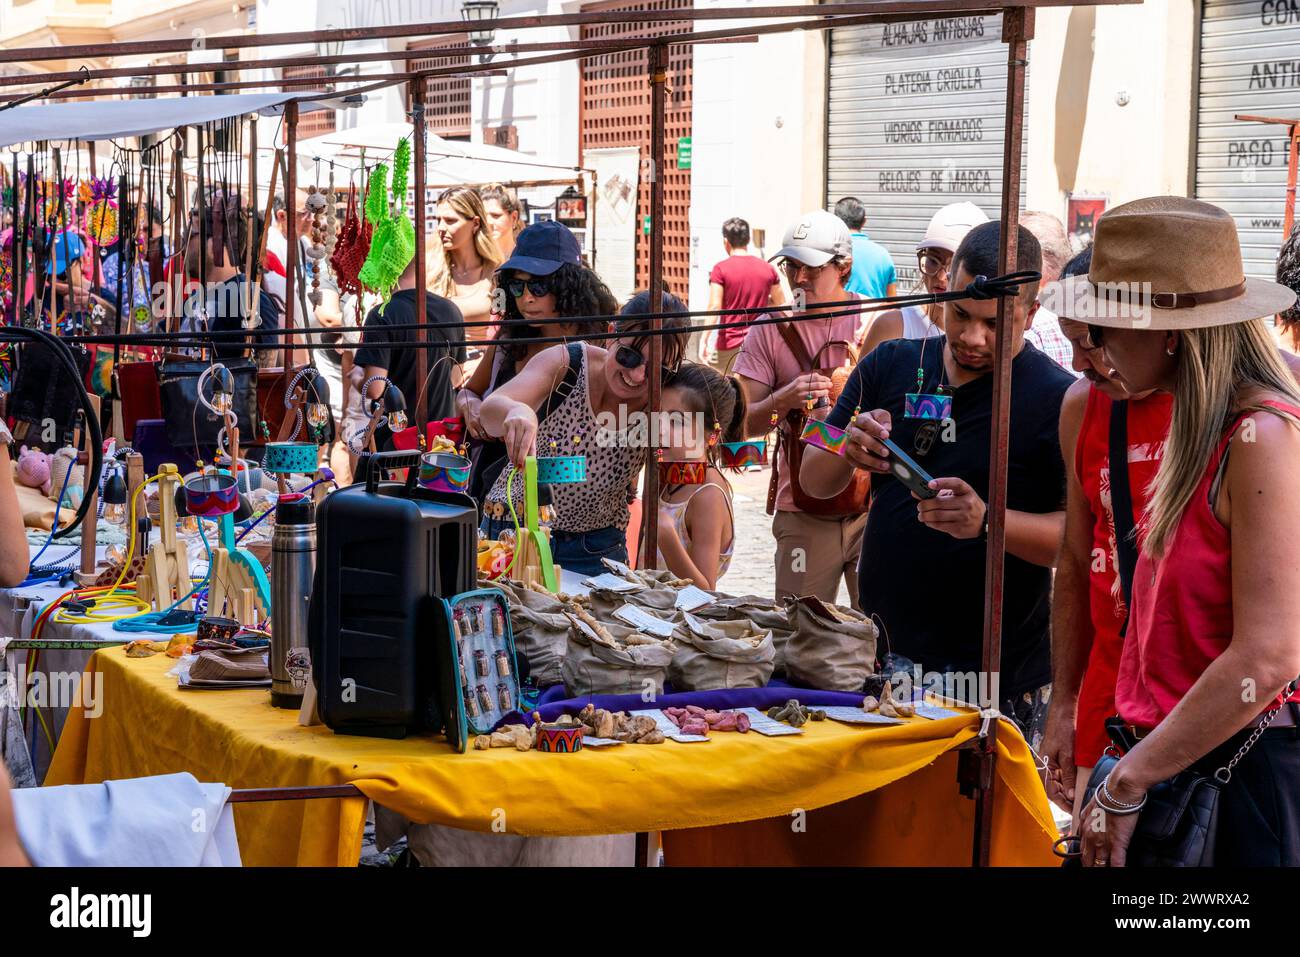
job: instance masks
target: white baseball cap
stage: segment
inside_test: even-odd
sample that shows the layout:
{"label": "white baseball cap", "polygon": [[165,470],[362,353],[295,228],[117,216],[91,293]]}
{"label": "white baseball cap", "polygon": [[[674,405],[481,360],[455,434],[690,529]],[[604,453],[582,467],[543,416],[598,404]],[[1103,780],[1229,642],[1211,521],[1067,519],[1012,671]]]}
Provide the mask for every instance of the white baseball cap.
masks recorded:
{"label": "white baseball cap", "polygon": [[930,221],[923,239],[916,247],[917,252],[932,248],[939,248],[955,253],[962,240],[971,229],[989,221],[989,217],[975,204],[968,201],[946,205],[936,212]]}
{"label": "white baseball cap", "polygon": [[785,232],[781,249],[769,259],[790,258],[811,267],[821,267],[836,256],[852,258],[852,241],[849,229],[837,216],[823,210],[815,210],[804,215]]}

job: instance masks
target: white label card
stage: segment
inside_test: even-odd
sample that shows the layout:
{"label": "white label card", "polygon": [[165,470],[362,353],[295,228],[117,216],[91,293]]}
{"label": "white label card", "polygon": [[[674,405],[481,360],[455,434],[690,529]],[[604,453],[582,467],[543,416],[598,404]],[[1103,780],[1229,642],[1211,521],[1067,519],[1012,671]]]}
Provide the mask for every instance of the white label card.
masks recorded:
{"label": "white label card", "polygon": [[673,623],[665,621],[636,606],[629,604],[625,604],[613,613],[616,618],[643,632],[662,638],[671,638],[674,628]]}
{"label": "white label card", "polygon": [[680,590],[677,595],[675,604],[676,608],[690,611],[701,607],[714,601],[713,597],[696,586],[688,585]]}
{"label": "white label card", "polygon": [[744,707],[736,710],[747,715],[751,720],[751,730],[766,736],[796,735],[804,733],[802,729],[771,718],[766,714],[753,707]]}
{"label": "white label card", "polygon": [[603,574],[585,580],[583,583],[594,589],[601,589],[619,592],[628,592],[641,590],[643,586],[626,580],[610,573],[601,573]]}
{"label": "white label card", "polygon": [[851,724],[876,724],[893,725],[905,723],[902,720],[885,716],[872,712],[865,712],[859,708],[848,706],[833,706],[817,709],[824,711],[828,719]]}
{"label": "white label card", "polygon": [[915,708],[917,716],[933,720],[937,720],[960,716],[960,712],[934,705],[917,702]]}

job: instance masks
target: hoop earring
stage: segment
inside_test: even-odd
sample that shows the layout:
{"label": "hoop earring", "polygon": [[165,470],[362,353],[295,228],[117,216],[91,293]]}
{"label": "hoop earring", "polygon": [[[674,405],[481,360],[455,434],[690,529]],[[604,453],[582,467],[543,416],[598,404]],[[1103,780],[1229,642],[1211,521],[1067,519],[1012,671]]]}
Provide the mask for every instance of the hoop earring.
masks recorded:
{"label": "hoop earring", "polygon": [[1169,347],[1166,347],[1166,356],[1172,357],[1176,355],[1177,350]]}

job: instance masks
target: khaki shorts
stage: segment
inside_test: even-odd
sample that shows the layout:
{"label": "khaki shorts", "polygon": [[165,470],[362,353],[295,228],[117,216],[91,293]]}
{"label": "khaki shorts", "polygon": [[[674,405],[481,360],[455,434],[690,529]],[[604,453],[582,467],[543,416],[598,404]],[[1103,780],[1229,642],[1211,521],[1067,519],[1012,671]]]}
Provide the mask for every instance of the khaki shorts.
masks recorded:
{"label": "khaki shorts", "polygon": [[846,583],[850,605],[858,610],[858,565],[867,514],[841,519],[820,517],[792,511],[778,511],[773,522],[773,533],[777,542],[776,563],[776,598],[815,596],[832,604],[837,600],[841,579]]}

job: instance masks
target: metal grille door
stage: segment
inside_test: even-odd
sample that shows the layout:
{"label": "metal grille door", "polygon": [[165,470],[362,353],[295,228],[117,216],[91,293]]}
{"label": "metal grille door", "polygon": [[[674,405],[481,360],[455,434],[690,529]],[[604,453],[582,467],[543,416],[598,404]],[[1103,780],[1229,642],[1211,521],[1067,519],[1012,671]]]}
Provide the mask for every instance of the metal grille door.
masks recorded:
{"label": "metal grille door", "polygon": [[[581,94],[581,149],[638,146],[644,159],[648,158],[650,142],[650,87],[647,69],[648,53],[643,49],[585,59],[583,63]],[[689,223],[691,171],[677,168],[678,140],[692,135],[692,53],[690,47],[670,47],[666,105],[664,192],[664,281],[668,289],[684,298],[689,288]],[[662,23],[583,25],[581,39],[613,39],[638,35],[666,36],[691,31],[690,22]],[[650,183],[646,181],[648,166],[643,162],[638,191],[636,284],[643,289],[649,285],[649,241],[644,227],[650,212]],[[583,12],[622,10],[691,10],[693,0],[615,0],[583,6]]]}
{"label": "metal grille door", "polygon": [[1001,15],[972,15],[834,29],[831,36],[827,121],[827,206],[847,195],[857,196],[867,208],[867,233],[891,253],[898,272],[899,292],[910,290],[919,280],[914,251],[932,216],[942,205],[971,200],[993,218],[999,217],[1005,120],[1006,48],[1001,41]]}
{"label": "metal grille door", "polygon": [[1273,279],[1282,236],[1287,178],[1288,142],[1287,127],[1234,120],[1235,113],[1300,119],[1300,6],[1293,0],[1206,0],[1201,21],[1195,196],[1225,209],[1234,215],[1248,275]]}

